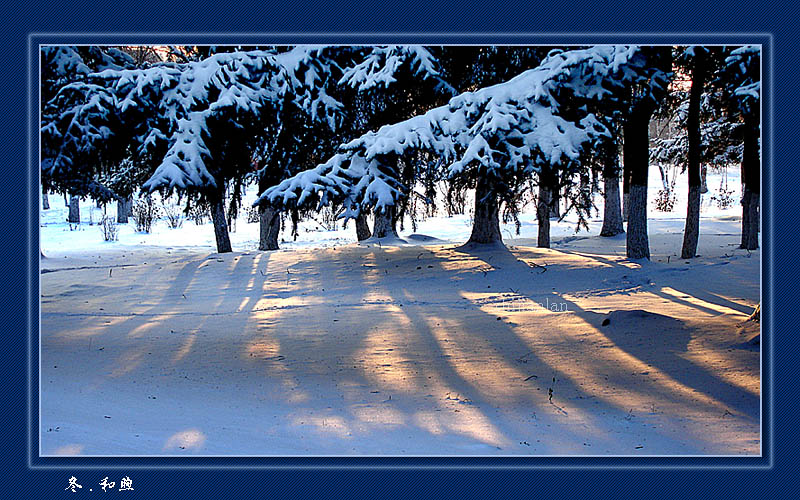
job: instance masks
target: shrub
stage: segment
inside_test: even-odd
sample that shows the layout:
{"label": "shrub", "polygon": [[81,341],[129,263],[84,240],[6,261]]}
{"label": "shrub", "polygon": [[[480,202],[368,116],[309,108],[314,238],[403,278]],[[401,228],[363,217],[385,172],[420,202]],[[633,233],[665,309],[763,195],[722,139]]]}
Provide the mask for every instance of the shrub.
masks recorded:
{"label": "shrub", "polygon": [[150,233],[153,222],[158,219],[160,209],[155,203],[150,196],[146,196],[135,201],[132,210],[132,217],[136,224],[137,231],[141,232]]}
{"label": "shrub", "polygon": [[715,202],[720,209],[724,210],[729,208],[734,204],[733,190],[728,190],[721,187],[717,195],[712,196],[711,200]]}
{"label": "shrub", "polygon": [[670,189],[660,189],[657,194],[655,201],[655,210],[663,212],[672,212],[676,201],[676,197],[674,191]]}
{"label": "shrub", "polygon": [[104,241],[117,241],[119,229],[114,217],[105,216],[100,220],[99,226],[103,235]]}
{"label": "shrub", "polygon": [[193,205],[191,205],[187,211],[187,219],[194,221],[196,225],[203,225],[208,217],[208,207],[203,204],[198,202]]}
{"label": "shrub", "polygon": [[173,229],[176,229],[181,227],[183,223],[184,217],[181,212],[181,209],[176,205],[172,204],[162,203],[162,209],[167,221],[168,226]]}

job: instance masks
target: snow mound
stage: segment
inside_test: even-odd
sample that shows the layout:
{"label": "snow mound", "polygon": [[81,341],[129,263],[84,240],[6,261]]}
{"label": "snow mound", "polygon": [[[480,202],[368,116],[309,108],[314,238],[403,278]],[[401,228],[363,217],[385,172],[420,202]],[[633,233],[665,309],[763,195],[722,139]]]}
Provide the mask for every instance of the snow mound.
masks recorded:
{"label": "snow mound", "polygon": [[445,241],[440,239],[433,236],[415,233],[407,236],[408,241],[409,240],[421,242],[440,242]]}

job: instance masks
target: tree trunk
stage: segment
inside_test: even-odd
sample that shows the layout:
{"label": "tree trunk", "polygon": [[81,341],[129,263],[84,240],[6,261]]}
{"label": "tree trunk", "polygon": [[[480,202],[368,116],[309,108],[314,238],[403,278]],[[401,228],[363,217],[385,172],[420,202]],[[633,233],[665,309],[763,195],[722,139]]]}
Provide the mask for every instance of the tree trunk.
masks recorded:
{"label": "tree trunk", "polygon": [[706,68],[704,50],[697,50],[694,59],[694,66],[692,70],[692,82],[690,90],[687,120],[688,154],[687,163],[689,192],[687,207],[687,212],[681,256],[682,259],[690,259],[695,257],[699,238],[700,199],[702,184],[700,164],[701,143],[700,122],[700,105],[706,78]]}
{"label": "tree trunk", "polygon": [[211,218],[213,223],[217,249],[217,253],[224,253],[232,251],[228,230],[224,208],[224,198],[222,190],[216,190],[210,200],[211,210]]}
{"label": "tree trunk", "polygon": [[617,235],[624,232],[623,220],[620,201],[620,188],[619,184],[620,180],[618,176],[604,176],[604,218],[600,236],[608,237]]}
{"label": "tree trunk", "polygon": [[550,218],[560,218],[560,196],[558,186],[554,183],[550,190],[551,197],[550,208],[549,214]]}
{"label": "tree trunk", "polygon": [[687,217],[685,223],[684,235],[681,256],[682,259],[690,259],[695,257],[697,249],[699,237],[699,228],[700,208],[701,190],[700,186],[692,186],[690,181],[687,206]]}
{"label": "tree trunk", "polygon": [[69,204],[68,223],[74,223],[79,224],[80,220],[79,197],[75,196],[71,196],[69,200]]}
{"label": "tree trunk", "polygon": [[42,202],[43,210],[49,210],[50,208],[49,200],[47,191],[44,188],[42,191]]}
{"label": "tree trunk", "polygon": [[[635,259],[650,258],[647,223],[647,191],[649,167],[649,127],[651,118],[660,101],[666,96],[667,87],[650,87],[650,97],[636,101],[627,115],[624,125],[624,153],[625,167],[630,173],[630,184],[626,249],[628,258]],[[668,46],[651,46],[643,49],[649,65],[666,73],[672,69],[672,48]]]}
{"label": "tree trunk", "polygon": [[537,243],[537,247],[542,248],[550,248],[550,214],[552,199],[552,194],[547,184],[540,175],[539,191],[537,205],[538,236]]}
{"label": "tree trunk", "polygon": [[624,232],[623,219],[620,203],[620,187],[619,170],[617,152],[617,146],[615,142],[611,141],[606,147],[603,167],[604,197],[604,218],[600,236],[608,237],[617,235]]}
{"label": "tree trunk", "polygon": [[117,203],[117,223],[128,223],[128,218],[132,209],[132,200],[129,196],[124,198],[118,198]]}
{"label": "tree trunk", "polygon": [[375,209],[373,236],[377,238],[394,237],[398,237],[396,229],[396,206],[385,206],[382,210]]}
{"label": "tree trunk", "polygon": [[707,186],[707,165],[702,165],[701,168],[701,185],[700,192],[701,194],[705,194],[709,192],[709,190]]}
{"label": "tree trunk", "polygon": [[362,212],[355,218],[355,224],[357,236],[358,241],[363,241],[371,237],[371,232],[368,223],[366,214]]}
{"label": "tree trunk", "polygon": [[623,157],[623,187],[622,210],[622,217],[624,222],[628,222],[629,210],[630,179],[631,175],[630,170],[631,166],[628,161],[627,157]]}
{"label": "tree trunk", "polygon": [[633,112],[624,125],[625,140],[624,145],[624,152],[625,164],[631,173],[628,204],[628,218],[626,252],[628,257],[632,259],[650,258],[649,245],[647,229],[647,194],[649,155],[649,135],[648,126],[650,113],[638,112]]}
{"label": "tree trunk", "polygon": [[64,193],[64,197],[65,207],[69,207],[70,205],[69,197],[68,197],[67,193]]}
{"label": "tree trunk", "polygon": [[758,211],[759,205],[758,194],[752,192],[746,184],[742,201],[743,210],[742,223],[742,236],[740,248],[754,250],[758,248]]}
{"label": "tree trunk", "polygon": [[259,250],[266,251],[279,249],[278,240],[281,224],[280,212],[271,207],[259,207],[260,236],[259,241]]}
{"label": "tree trunk", "polygon": [[760,159],[758,146],[759,126],[759,116],[745,115],[743,152],[742,159],[742,181],[744,189],[742,227],[742,239],[740,247],[749,250],[754,250],[758,248],[759,215],[760,181]]}
{"label": "tree trunk", "polygon": [[629,258],[634,259],[650,258],[647,222],[647,185],[632,184],[629,196],[629,216],[627,232],[626,253]]}
{"label": "tree trunk", "polygon": [[502,243],[502,237],[500,232],[499,215],[499,204],[497,196],[490,182],[484,178],[480,178],[476,186],[475,193],[475,198],[474,217],[471,235],[467,243],[489,244],[498,242]]}

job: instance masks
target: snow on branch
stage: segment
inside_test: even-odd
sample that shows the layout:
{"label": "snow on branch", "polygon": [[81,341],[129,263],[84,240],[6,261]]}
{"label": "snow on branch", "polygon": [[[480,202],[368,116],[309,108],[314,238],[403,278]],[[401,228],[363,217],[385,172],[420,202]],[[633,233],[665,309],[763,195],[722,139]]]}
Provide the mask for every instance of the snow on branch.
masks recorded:
{"label": "snow on branch", "polygon": [[[112,115],[129,132],[135,129],[134,145],[140,155],[152,154],[166,145],[166,153],[143,188],[147,190],[164,189],[187,189],[215,186],[217,182],[210,151],[205,142],[210,135],[209,124],[211,119],[227,119],[237,123],[239,118],[260,118],[263,113],[278,112],[287,96],[315,119],[323,120],[333,127],[342,105],[323,90],[334,62],[328,57],[328,48],[301,46],[282,52],[276,50],[218,53],[202,60],[179,63],[159,63],[143,69],[107,69],[87,75],[87,82],[76,82],[72,88],[61,91],[83,94],[71,107],[61,107],[63,117],[71,117],[71,122],[63,133],[56,125],[45,124],[42,130],[53,138],[80,145],[81,151],[99,150],[112,131],[93,125]],[[50,164],[66,163],[60,153]],[[70,64],[75,61],[65,60],[62,64]]]}
{"label": "snow on branch", "polygon": [[405,65],[409,66],[412,74],[421,79],[434,79],[437,84],[453,94],[456,93],[452,87],[441,78],[437,60],[424,46],[397,46],[380,46],[372,47],[362,61],[353,66],[346,68],[339,83],[364,91],[377,87],[387,88],[396,81],[395,76],[400,68]]}
{"label": "snow on branch", "polygon": [[726,84],[733,95],[738,97],[742,111],[748,113],[756,111],[759,106],[761,90],[760,71],[760,61],[761,51],[759,46],[748,45],[733,50],[725,61],[725,67],[722,72],[721,78]]}
{"label": "snow on branch", "polygon": [[[449,164],[448,173],[451,177],[470,174],[503,177],[510,175],[529,174],[545,165],[557,167],[577,160],[585,144],[607,134],[605,126],[592,114],[585,111],[579,118],[571,120],[560,116],[562,93],[568,92],[571,99],[595,100],[614,100],[614,92],[641,78],[646,58],[642,57],[638,47],[620,46],[597,46],[590,49],[551,53],[537,68],[526,71],[506,82],[456,96],[446,105],[399,123],[385,126],[341,146],[340,153],[330,160],[266,190],[255,202],[282,205],[302,204],[313,199],[323,203],[333,199],[344,202],[351,217],[362,209],[375,206],[378,210],[394,204],[406,189],[391,168],[391,160],[413,150],[426,150],[440,157]],[[374,75],[382,74],[374,65],[361,72],[354,70],[349,77],[366,85],[377,84],[378,78],[367,78],[367,69]]]}

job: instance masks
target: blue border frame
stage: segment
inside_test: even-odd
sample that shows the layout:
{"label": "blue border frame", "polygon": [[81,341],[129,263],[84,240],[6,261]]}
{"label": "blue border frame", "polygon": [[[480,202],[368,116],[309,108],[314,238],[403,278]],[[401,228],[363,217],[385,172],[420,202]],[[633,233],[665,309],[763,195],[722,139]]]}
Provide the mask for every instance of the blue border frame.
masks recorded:
{"label": "blue border frame", "polygon": [[[597,33],[585,35],[551,33],[543,34],[511,33],[319,33],[278,33],[252,34],[165,33],[109,34],[32,33],[28,35],[28,153],[27,186],[28,228],[27,255],[28,301],[26,310],[28,318],[28,470],[60,471],[59,478],[83,470],[109,471],[150,470],[163,472],[190,469],[237,471],[235,477],[245,477],[251,469],[292,470],[296,471],[334,469],[344,470],[363,469],[391,470],[413,469],[428,470],[471,469],[487,474],[493,470],[537,469],[541,470],[600,469],[612,470],[627,469],[742,469],[771,470],[774,465],[774,429],[773,316],[771,312],[774,295],[774,225],[775,203],[773,154],[774,36],[768,33],[685,33],[681,34]],[[609,43],[678,44],[761,44],[763,70],[762,169],[762,207],[766,208],[763,222],[762,257],[762,300],[764,307],[762,320],[762,457],[388,457],[285,457],[277,458],[235,457],[227,458],[205,457],[86,457],[38,457],[38,392],[38,303],[38,221],[33,218],[38,212],[38,87],[38,44],[43,43],[120,44],[204,43],[237,44],[274,43],[279,44],[320,43],[365,44],[390,43],[451,44],[586,44]]]}

